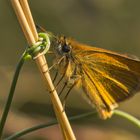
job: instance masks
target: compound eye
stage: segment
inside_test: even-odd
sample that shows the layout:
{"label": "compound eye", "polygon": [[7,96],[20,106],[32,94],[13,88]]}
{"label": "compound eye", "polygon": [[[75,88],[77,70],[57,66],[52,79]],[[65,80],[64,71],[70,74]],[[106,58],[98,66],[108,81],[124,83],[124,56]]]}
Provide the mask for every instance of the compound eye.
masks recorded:
{"label": "compound eye", "polygon": [[62,47],[62,51],[66,53],[68,53],[70,50],[70,46],[66,44],[65,43]]}

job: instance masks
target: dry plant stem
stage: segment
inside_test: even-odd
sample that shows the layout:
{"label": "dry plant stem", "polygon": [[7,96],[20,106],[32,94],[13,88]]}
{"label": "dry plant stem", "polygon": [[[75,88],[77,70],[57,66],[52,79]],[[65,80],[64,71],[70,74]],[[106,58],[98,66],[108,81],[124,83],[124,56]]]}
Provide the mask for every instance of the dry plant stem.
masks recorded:
{"label": "dry plant stem", "polygon": [[[74,140],[76,139],[73,133],[72,129],[65,113],[62,106],[61,101],[60,101],[56,91],[53,85],[52,81],[48,72],[44,73],[42,72],[47,71],[48,71],[48,66],[46,61],[45,56],[40,56],[35,60],[39,68],[41,73],[42,73],[43,77],[48,88],[48,90],[52,91],[50,95],[56,115],[61,127],[62,131],[64,135],[65,140]],[[38,39],[36,35],[37,35],[37,33],[34,22],[33,21],[32,17],[28,4],[27,0],[23,0],[19,2],[19,0],[12,0],[12,3],[19,21],[25,36],[27,40],[29,45],[32,46],[37,40]]]}
{"label": "dry plant stem", "polygon": [[19,0],[11,0],[12,4],[18,19],[23,31],[25,36],[27,40],[29,45],[31,45],[35,43],[35,40],[31,30],[30,29],[30,28],[25,16],[21,6]]}
{"label": "dry plant stem", "polygon": [[[28,15],[29,8],[27,1],[25,2],[23,2],[23,0],[19,2],[19,0],[13,0],[12,3],[13,1],[13,5],[19,21],[21,26],[22,26],[22,28],[24,32],[24,34],[28,42],[28,43],[30,46],[36,42],[38,40],[35,40],[33,33],[31,30],[31,27],[34,22],[30,22],[33,21],[33,17],[31,21],[30,19],[32,16],[30,15],[32,14]],[[41,56],[40,57],[39,56],[37,60],[36,58],[36,63],[39,60],[44,60],[41,62],[45,62],[43,65],[45,66],[46,64],[46,60],[45,57]],[[61,128],[64,135],[65,128],[64,130],[62,125]],[[34,32],[38,33],[37,32],[35,28],[32,28],[32,30],[35,29]],[[59,115],[56,114],[56,115],[59,119]],[[38,66],[42,64],[40,63],[38,63]],[[25,9],[27,8],[25,7],[26,5],[28,10],[26,10]],[[40,66],[40,69],[42,72],[41,68]],[[24,10],[26,11],[24,13]],[[63,136],[66,137],[66,135]],[[22,2],[22,7],[21,5]],[[25,15],[26,12],[26,17]]]}
{"label": "dry plant stem", "polygon": [[28,24],[30,27],[30,28],[36,42],[38,40],[38,36],[34,22],[32,16],[28,3],[28,1],[26,0],[20,0],[21,5],[23,9],[24,14],[26,17]]}
{"label": "dry plant stem", "polygon": [[[48,83],[46,83],[49,90],[52,91],[50,94],[51,99],[56,113],[58,117],[59,118],[57,118],[60,123],[61,127],[61,128],[65,128],[65,131],[63,131],[64,136],[65,134],[65,139],[68,140],[66,139],[71,140],[75,140],[75,136],[74,136],[70,125],[66,115],[64,111],[60,100],[57,99],[59,98],[57,93],[56,90],[53,89],[55,89],[51,80],[51,78],[48,72],[44,73],[42,72],[47,71],[48,71],[48,66],[44,63],[46,63],[43,58],[43,57],[39,59],[36,59],[36,61],[40,69],[40,70],[44,76],[43,76],[45,80],[46,81],[50,81],[48,85]],[[67,127],[66,125],[67,123]]]}

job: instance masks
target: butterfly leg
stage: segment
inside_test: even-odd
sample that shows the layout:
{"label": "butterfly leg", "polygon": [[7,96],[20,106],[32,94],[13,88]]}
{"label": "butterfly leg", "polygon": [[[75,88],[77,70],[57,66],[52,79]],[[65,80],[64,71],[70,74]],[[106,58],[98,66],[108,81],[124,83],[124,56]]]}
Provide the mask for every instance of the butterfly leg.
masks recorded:
{"label": "butterfly leg", "polygon": [[65,57],[61,57],[58,61],[48,68],[49,69],[42,72],[44,73],[48,72],[57,65],[59,65],[64,58]]}
{"label": "butterfly leg", "polygon": [[66,101],[68,97],[70,94],[70,93],[74,87],[78,85],[80,83],[81,77],[80,75],[72,75],[74,76],[70,77],[70,79],[65,83],[63,88],[62,89],[60,93],[61,94],[66,86],[69,88],[62,102],[63,107],[65,110],[66,102]]}
{"label": "butterfly leg", "polygon": [[52,81],[54,83],[57,78],[58,74],[58,70],[57,70],[54,77]]}

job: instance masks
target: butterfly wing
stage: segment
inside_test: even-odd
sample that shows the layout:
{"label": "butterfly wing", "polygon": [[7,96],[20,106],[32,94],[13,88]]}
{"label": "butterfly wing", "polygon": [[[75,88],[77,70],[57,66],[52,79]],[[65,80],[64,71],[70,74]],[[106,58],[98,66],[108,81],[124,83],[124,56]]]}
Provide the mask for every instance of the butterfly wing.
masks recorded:
{"label": "butterfly wing", "polygon": [[[112,112],[113,109],[117,107],[117,103],[123,101],[127,99],[136,93],[140,88],[140,61],[136,60],[133,59],[127,56],[118,54],[113,52],[102,49],[95,48],[81,44],[76,44],[75,41],[73,45],[72,43],[73,57],[75,58],[77,65],[79,64],[80,65],[79,70],[80,68],[82,72],[78,74],[82,74],[82,86],[86,94],[89,99],[96,107],[101,117],[101,118],[105,119],[111,116]],[[81,46],[83,47],[81,50]]]}

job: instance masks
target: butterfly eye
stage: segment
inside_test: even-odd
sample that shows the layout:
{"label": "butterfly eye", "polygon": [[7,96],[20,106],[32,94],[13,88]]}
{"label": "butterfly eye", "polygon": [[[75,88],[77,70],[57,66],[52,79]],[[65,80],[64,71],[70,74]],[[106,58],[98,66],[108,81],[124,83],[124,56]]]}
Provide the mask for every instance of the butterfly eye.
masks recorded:
{"label": "butterfly eye", "polygon": [[70,46],[66,44],[65,43],[62,47],[62,51],[65,53],[68,53],[70,50]]}

